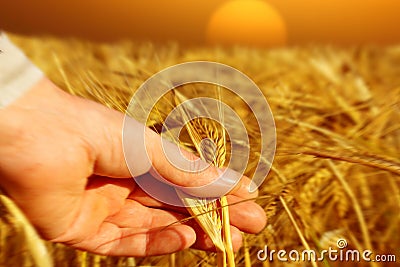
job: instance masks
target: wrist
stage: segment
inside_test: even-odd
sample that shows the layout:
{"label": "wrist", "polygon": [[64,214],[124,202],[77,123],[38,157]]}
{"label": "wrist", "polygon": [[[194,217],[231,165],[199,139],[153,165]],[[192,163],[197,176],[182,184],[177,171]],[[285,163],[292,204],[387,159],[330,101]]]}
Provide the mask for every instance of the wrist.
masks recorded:
{"label": "wrist", "polygon": [[[69,95],[56,87],[54,84],[45,77],[40,78],[34,85],[27,89],[26,92],[4,108],[0,109],[0,134],[7,132],[11,132],[11,129],[16,130],[23,127],[29,117],[26,115],[39,111],[51,111],[52,107],[60,107],[63,103],[65,97]],[[37,123],[33,121],[30,123]]]}
{"label": "wrist", "polygon": [[[51,130],[52,124],[48,122],[47,118],[49,115],[54,118],[54,121],[61,117],[66,112],[64,107],[72,106],[68,99],[72,96],[59,89],[48,79],[44,77],[30,88],[20,97],[6,107],[0,110],[0,184],[5,187],[5,183],[20,183],[24,178],[26,170],[20,168],[20,162],[16,160],[11,161],[12,158],[17,159],[22,157],[26,150],[34,145],[39,133],[43,135],[49,134]],[[17,170],[12,173],[8,172],[10,169]],[[16,175],[17,171],[21,174]]]}

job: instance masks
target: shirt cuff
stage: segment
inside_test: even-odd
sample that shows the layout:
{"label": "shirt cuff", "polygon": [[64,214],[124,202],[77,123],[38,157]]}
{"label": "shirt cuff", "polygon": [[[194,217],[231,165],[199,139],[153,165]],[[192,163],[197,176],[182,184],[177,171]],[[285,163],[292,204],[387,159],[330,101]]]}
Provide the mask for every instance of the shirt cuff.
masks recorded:
{"label": "shirt cuff", "polygon": [[43,74],[16,46],[12,44],[5,34],[0,32],[0,109],[5,107],[22,95],[42,78]]}

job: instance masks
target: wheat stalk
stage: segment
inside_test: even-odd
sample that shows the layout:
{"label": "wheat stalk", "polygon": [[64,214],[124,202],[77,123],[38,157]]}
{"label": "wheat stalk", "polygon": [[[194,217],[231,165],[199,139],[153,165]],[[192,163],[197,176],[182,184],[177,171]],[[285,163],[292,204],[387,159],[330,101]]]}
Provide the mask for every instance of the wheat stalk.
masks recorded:
{"label": "wheat stalk", "polygon": [[[204,199],[194,198],[179,191],[178,193],[185,203],[190,213],[194,217],[205,233],[209,236],[217,250],[217,258],[218,266],[235,266],[235,262],[230,230],[230,225],[228,203],[227,198],[223,196],[215,201],[211,201]],[[212,164],[217,167],[223,167],[226,159],[226,136],[224,127],[218,124],[213,120],[205,118],[195,118],[184,125],[195,147],[201,158],[207,162]],[[175,91],[175,104],[178,106],[182,101],[184,97]],[[183,109],[180,109],[181,116],[187,119],[187,115]],[[214,146],[208,144],[203,140],[209,140],[213,142]]]}
{"label": "wheat stalk", "polygon": [[44,243],[40,238],[35,230],[23,213],[13,201],[5,195],[0,194],[0,202],[12,216],[13,219],[16,225],[23,235],[23,239],[26,247],[30,252],[33,262],[33,266],[53,267],[53,261]]}

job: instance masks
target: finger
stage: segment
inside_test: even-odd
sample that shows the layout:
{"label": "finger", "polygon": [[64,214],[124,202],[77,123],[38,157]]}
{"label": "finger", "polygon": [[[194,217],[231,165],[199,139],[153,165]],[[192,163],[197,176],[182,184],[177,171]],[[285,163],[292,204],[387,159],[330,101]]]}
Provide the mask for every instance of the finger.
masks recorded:
{"label": "finger", "polygon": [[136,201],[143,205],[148,207],[161,208],[169,208],[170,206],[150,196],[145,192],[138,186],[129,194],[128,199],[131,199]]}
{"label": "finger", "polygon": [[[190,226],[194,229],[196,233],[196,237],[197,237],[195,242],[192,246],[192,248],[208,251],[212,251],[215,252],[216,250],[215,246],[207,234],[196,224],[191,223]],[[241,233],[239,229],[233,226],[230,226],[230,228],[232,243],[233,250],[236,252],[239,250],[242,245],[242,237]]]}
{"label": "finger", "polygon": [[[157,228],[159,229],[163,227],[166,229],[174,224],[187,217],[187,216],[177,213],[145,207],[133,200],[127,200],[125,205],[120,212],[107,219],[107,222],[113,223],[121,228],[145,228],[152,229]],[[215,251],[215,247],[210,238],[204,232],[195,220],[192,219],[184,223],[194,229],[196,233],[196,241],[192,247],[195,248],[204,250]],[[242,239],[240,230],[237,227],[231,226],[231,231],[234,250],[236,251],[242,246]]]}
{"label": "finger", "polygon": [[255,234],[263,230],[267,222],[266,214],[262,207],[257,204],[253,201],[247,201],[243,202],[243,199],[233,195],[229,195],[228,197],[230,220],[231,225],[235,226],[242,231]]}
{"label": "finger", "polygon": [[[197,173],[189,173],[175,168],[169,161],[165,155],[163,146],[159,135],[135,120],[127,116],[124,122],[124,114],[100,105],[94,102],[82,99],[83,105],[86,105],[85,110],[91,109],[95,111],[92,115],[96,118],[90,118],[90,121],[96,121],[96,125],[101,125],[101,128],[95,126],[96,130],[91,132],[93,136],[92,139],[97,141],[95,146],[96,152],[96,156],[95,173],[103,176],[116,177],[129,177],[133,173],[136,177],[145,173],[153,166],[158,173],[168,181],[181,186],[195,186],[208,184],[214,180],[218,175],[216,168],[210,168],[201,174]],[[194,160],[198,158],[187,151],[182,151],[185,158]],[[126,160],[131,162],[127,165]],[[171,145],[176,148],[178,147],[172,144]],[[186,169],[192,167],[188,165]]]}
{"label": "finger", "polygon": [[114,224],[122,228],[147,228],[149,229],[154,228],[165,227],[171,225],[180,221],[187,217],[187,215],[155,208],[151,208],[144,206],[138,202],[127,198],[124,205],[119,212],[107,218],[106,221]]}
{"label": "finger", "polygon": [[88,178],[88,182],[86,186],[85,190],[96,190],[96,192],[110,198],[117,199],[121,202],[132,192],[134,191],[137,186],[133,179],[121,179],[105,177],[96,175],[92,175],[92,176]]}
{"label": "finger", "polygon": [[195,241],[196,237],[193,229],[185,225],[177,225],[165,228],[153,229],[150,230],[146,228],[121,228],[109,222],[104,222],[100,227],[97,233],[78,243],[72,244],[73,247],[99,254],[114,256],[128,256],[139,257],[152,256],[173,253],[190,247]]}
{"label": "finger", "polygon": [[[166,227],[165,229],[187,217],[182,214],[156,209],[145,207],[133,200],[127,200],[125,205],[120,212],[107,219],[107,222],[113,223],[121,228],[146,228],[150,229],[155,228]],[[262,223],[253,222],[256,220],[247,216],[231,216],[236,213],[235,208],[241,209],[246,208],[247,205],[240,204],[241,206],[237,207],[233,206],[230,208],[232,225],[231,230],[233,245],[236,252],[241,247],[242,243],[242,239],[240,231],[251,232],[256,232],[251,225],[257,225],[258,228],[263,227]],[[185,223],[196,231],[196,241],[193,247],[199,249],[213,251],[215,251],[215,247],[209,237],[204,232],[195,220],[193,219],[185,222]],[[241,217],[247,217],[251,222],[247,224],[240,223]],[[252,217],[257,218],[257,215]]]}
{"label": "finger", "polygon": [[[249,196],[253,197],[255,193],[248,195],[246,188],[243,192],[237,191],[227,196],[231,211],[231,216],[234,216],[233,222],[237,221],[240,223],[244,223],[243,228],[243,231],[250,232],[257,232],[264,227],[263,225],[265,221],[265,212],[259,205],[254,202],[254,198],[247,199],[242,196]],[[162,202],[150,196],[139,187],[136,187],[134,191],[128,196],[128,198],[136,201],[145,206],[150,207],[173,211],[185,215],[189,214],[186,208],[169,205]],[[238,226],[242,227],[239,223]]]}
{"label": "finger", "polygon": [[241,174],[226,168],[220,169],[208,164],[189,152],[179,148],[174,144],[168,142],[156,137],[152,137],[155,139],[151,142],[146,142],[151,160],[153,164],[150,173],[157,179],[162,180],[164,179],[173,184],[180,186],[180,190],[188,194],[199,197],[221,197],[233,189],[239,182],[242,177]]}
{"label": "finger", "polygon": [[[178,206],[182,206],[183,204],[181,196],[177,194],[176,186],[160,181],[160,180],[164,178],[154,178],[154,172],[150,170],[150,172],[140,176],[135,179],[135,180],[145,192],[156,199],[171,205]],[[248,189],[252,181],[248,178],[243,176],[242,180],[236,188],[230,193],[239,196],[243,198],[253,198],[257,196],[257,192],[250,193]],[[179,191],[184,192],[190,188],[179,188]]]}
{"label": "finger", "polygon": [[[261,206],[260,206],[252,200],[247,201],[242,198],[235,195],[228,195],[227,198],[229,207],[230,221],[232,225],[237,227],[242,231],[249,233],[257,233],[264,229],[266,224],[267,220],[265,212]],[[186,208],[183,208],[167,205],[150,197],[144,192],[140,188],[136,188],[129,197],[130,198],[145,206],[147,206],[161,209],[173,211],[180,214],[187,215],[189,214]]]}
{"label": "finger", "polygon": [[[135,189],[128,197],[128,199],[131,199],[136,201],[144,206],[149,207],[161,209],[170,211],[174,211],[174,212],[187,215],[189,214],[186,208],[184,207],[172,205],[167,204],[156,199],[150,196],[145,192],[138,186]],[[178,197],[175,191],[176,198],[179,198]]]}
{"label": "finger", "polygon": [[[125,206],[121,210],[119,213],[107,219],[108,222],[112,222],[120,227],[137,227],[154,228],[171,225],[180,221],[187,217],[187,215],[163,210],[145,207],[141,204],[135,201],[127,199]],[[239,249],[241,245],[241,240],[240,231],[251,233],[256,233],[262,230],[266,225],[265,213],[261,207],[252,201],[246,202],[240,202],[243,200],[235,196],[228,196],[228,201],[231,205],[229,208],[232,227],[232,237],[235,250]],[[212,242],[193,218],[184,223],[195,229],[197,238],[194,247],[195,248],[206,250],[215,250],[214,246]],[[159,207],[165,207],[167,206],[159,202],[157,203]],[[143,199],[147,199],[151,200],[152,199],[143,195]],[[136,218],[144,218],[144,220],[139,220]]]}
{"label": "finger", "polygon": [[234,189],[229,192],[229,195],[234,195],[243,199],[253,199],[257,197],[258,195],[258,190],[256,190],[253,192],[252,192],[249,190],[251,185],[252,185],[252,180],[249,178],[245,176],[243,176],[239,183],[234,187]]}
{"label": "finger", "polygon": [[[98,140],[96,147],[96,156],[95,173],[105,176],[116,177],[128,177],[132,175],[137,176],[143,174],[152,168],[156,174],[158,174],[164,179],[176,185],[184,187],[187,193],[197,196],[204,197],[217,197],[225,194],[234,188],[242,177],[241,175],[229,169],[222,170],[212,166],[210,166],[201,171],[196,171],[197,165],[203,162],[203,166],[207,164],[191,153],[179,148],[175,145],[164,140],[157,134],[131,118],[126,118],[124,126],[124,115],[92,102],[91,105],[96,105],[97,115],[97,125],[106,125],[96,131],[92,131],[94,140]],[[173,160],[184,166],[184,168],[176,168],[170,161],[165,152],[165,151],[173,151]],[[124,137],[122,137],[122,131],[124,131]],[[127,145],[123,148],[123,143]],[[124,161],[128,161],[128,165]]]}

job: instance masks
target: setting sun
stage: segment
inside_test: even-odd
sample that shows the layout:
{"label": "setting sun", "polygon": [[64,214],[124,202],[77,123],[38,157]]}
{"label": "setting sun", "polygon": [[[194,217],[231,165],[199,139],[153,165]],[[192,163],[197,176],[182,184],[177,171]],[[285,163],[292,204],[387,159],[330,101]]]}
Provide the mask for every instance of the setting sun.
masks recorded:
{"label": "setting sun", "polygon": [[208,24],[206,36],[208,42],[212,44],[221,44],[228,45],[235,44],[257,46],[269,46],[284,45],[286,42],[286,26],[280,14],[272,7],[262,0],[235,0],[226,3],[214,12]]}

